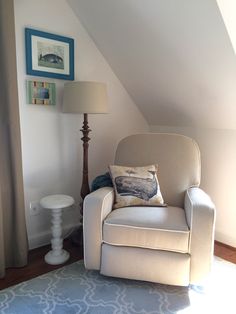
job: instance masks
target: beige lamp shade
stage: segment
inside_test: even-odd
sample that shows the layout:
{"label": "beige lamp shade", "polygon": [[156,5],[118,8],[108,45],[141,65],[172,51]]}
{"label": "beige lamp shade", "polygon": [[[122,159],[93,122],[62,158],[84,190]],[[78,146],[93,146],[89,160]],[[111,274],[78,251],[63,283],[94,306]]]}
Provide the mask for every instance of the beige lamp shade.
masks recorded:
{"label": "beige lamp shade", "polygon": [[65,113],[82,113],[80,114],[87,113],[108,113],[108,106],[106,84],[98,82],[76,81],[71,82],[65,83],[64,90],[63,106],[62,111]]}

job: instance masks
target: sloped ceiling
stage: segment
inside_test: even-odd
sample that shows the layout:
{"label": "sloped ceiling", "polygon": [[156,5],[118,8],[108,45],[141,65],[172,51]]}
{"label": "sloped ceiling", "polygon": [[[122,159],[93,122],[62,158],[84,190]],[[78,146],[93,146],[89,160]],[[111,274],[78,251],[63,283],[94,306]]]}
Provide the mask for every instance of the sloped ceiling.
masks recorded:
{"label": "sloped ceiling", "polygon": [[68,2],[104,56],[147,120],[150,125],[190,126],[231,129],[236,129],[236,57],[216,1],[212,0],[76,0],[68,0]]}

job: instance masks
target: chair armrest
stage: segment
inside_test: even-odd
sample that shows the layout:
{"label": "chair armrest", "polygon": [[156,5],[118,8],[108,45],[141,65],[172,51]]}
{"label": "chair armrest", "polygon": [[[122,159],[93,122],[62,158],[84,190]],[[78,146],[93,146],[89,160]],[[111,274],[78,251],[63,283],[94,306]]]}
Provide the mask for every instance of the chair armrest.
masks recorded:
{"label": "chair armrest", "polygon": [[213,254],[214,242],[215,213],[215,207],[213,203],[210,198],[204,191],[197,187],[192,187],[187,190],[185,197],[185,209],[187,221],[190,229],[190,237],[189,252],[191,256],[191,260],[190,283],[196,283],[200,281],[209,273],[211,266]]}
{"label": "chair armrest", "polygon": [[114,201],[114,192],[113,188],[109,187],[105,187],[97,190],[91,193],[85,197],[83,205],[83,226],[84,248],[84,261],[86,269],[100,269],[101,250],[102,238],[102,229],[103,221],[106,217],[112,210],[113,205]]}

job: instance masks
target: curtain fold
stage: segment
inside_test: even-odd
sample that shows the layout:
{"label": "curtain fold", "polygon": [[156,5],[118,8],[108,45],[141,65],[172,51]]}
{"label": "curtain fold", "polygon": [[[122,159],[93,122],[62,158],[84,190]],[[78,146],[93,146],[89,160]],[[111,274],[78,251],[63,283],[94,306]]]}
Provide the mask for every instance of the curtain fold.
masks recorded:
{"label": "curtain fold", "polygon": [[21,267],[27,264],[28,246],[25,217],[25,211],[23,187],[22,162],[19,111],[17,83],[16,54],[14,15],[14,0],[0,0],[0,278],[4,276],[6,267]]}

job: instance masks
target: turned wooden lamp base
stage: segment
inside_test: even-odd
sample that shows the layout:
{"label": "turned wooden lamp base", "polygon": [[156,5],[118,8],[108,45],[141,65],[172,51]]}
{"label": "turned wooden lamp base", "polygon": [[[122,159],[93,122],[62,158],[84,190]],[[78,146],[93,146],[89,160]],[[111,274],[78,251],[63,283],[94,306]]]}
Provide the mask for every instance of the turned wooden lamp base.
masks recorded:
{"label": "turned wooden lamp base", "polygon": [[81,188],[80,195],[82,199],[80,206],[80,212],[81,216],[80,221],[81,225],[74,231],[70,237],[71,241],[74,245],[83,247],[83,202],[84,198],[90,193],[90,191],[88,179],[88,149],[89,145],[88,143],[90,139],[88,135],[91,130],[88,125],[88,114],[84,113],[84,119],[82,129],[80,130],[84,136],[80,139],[83,141],[83,171],[82,184]]}

